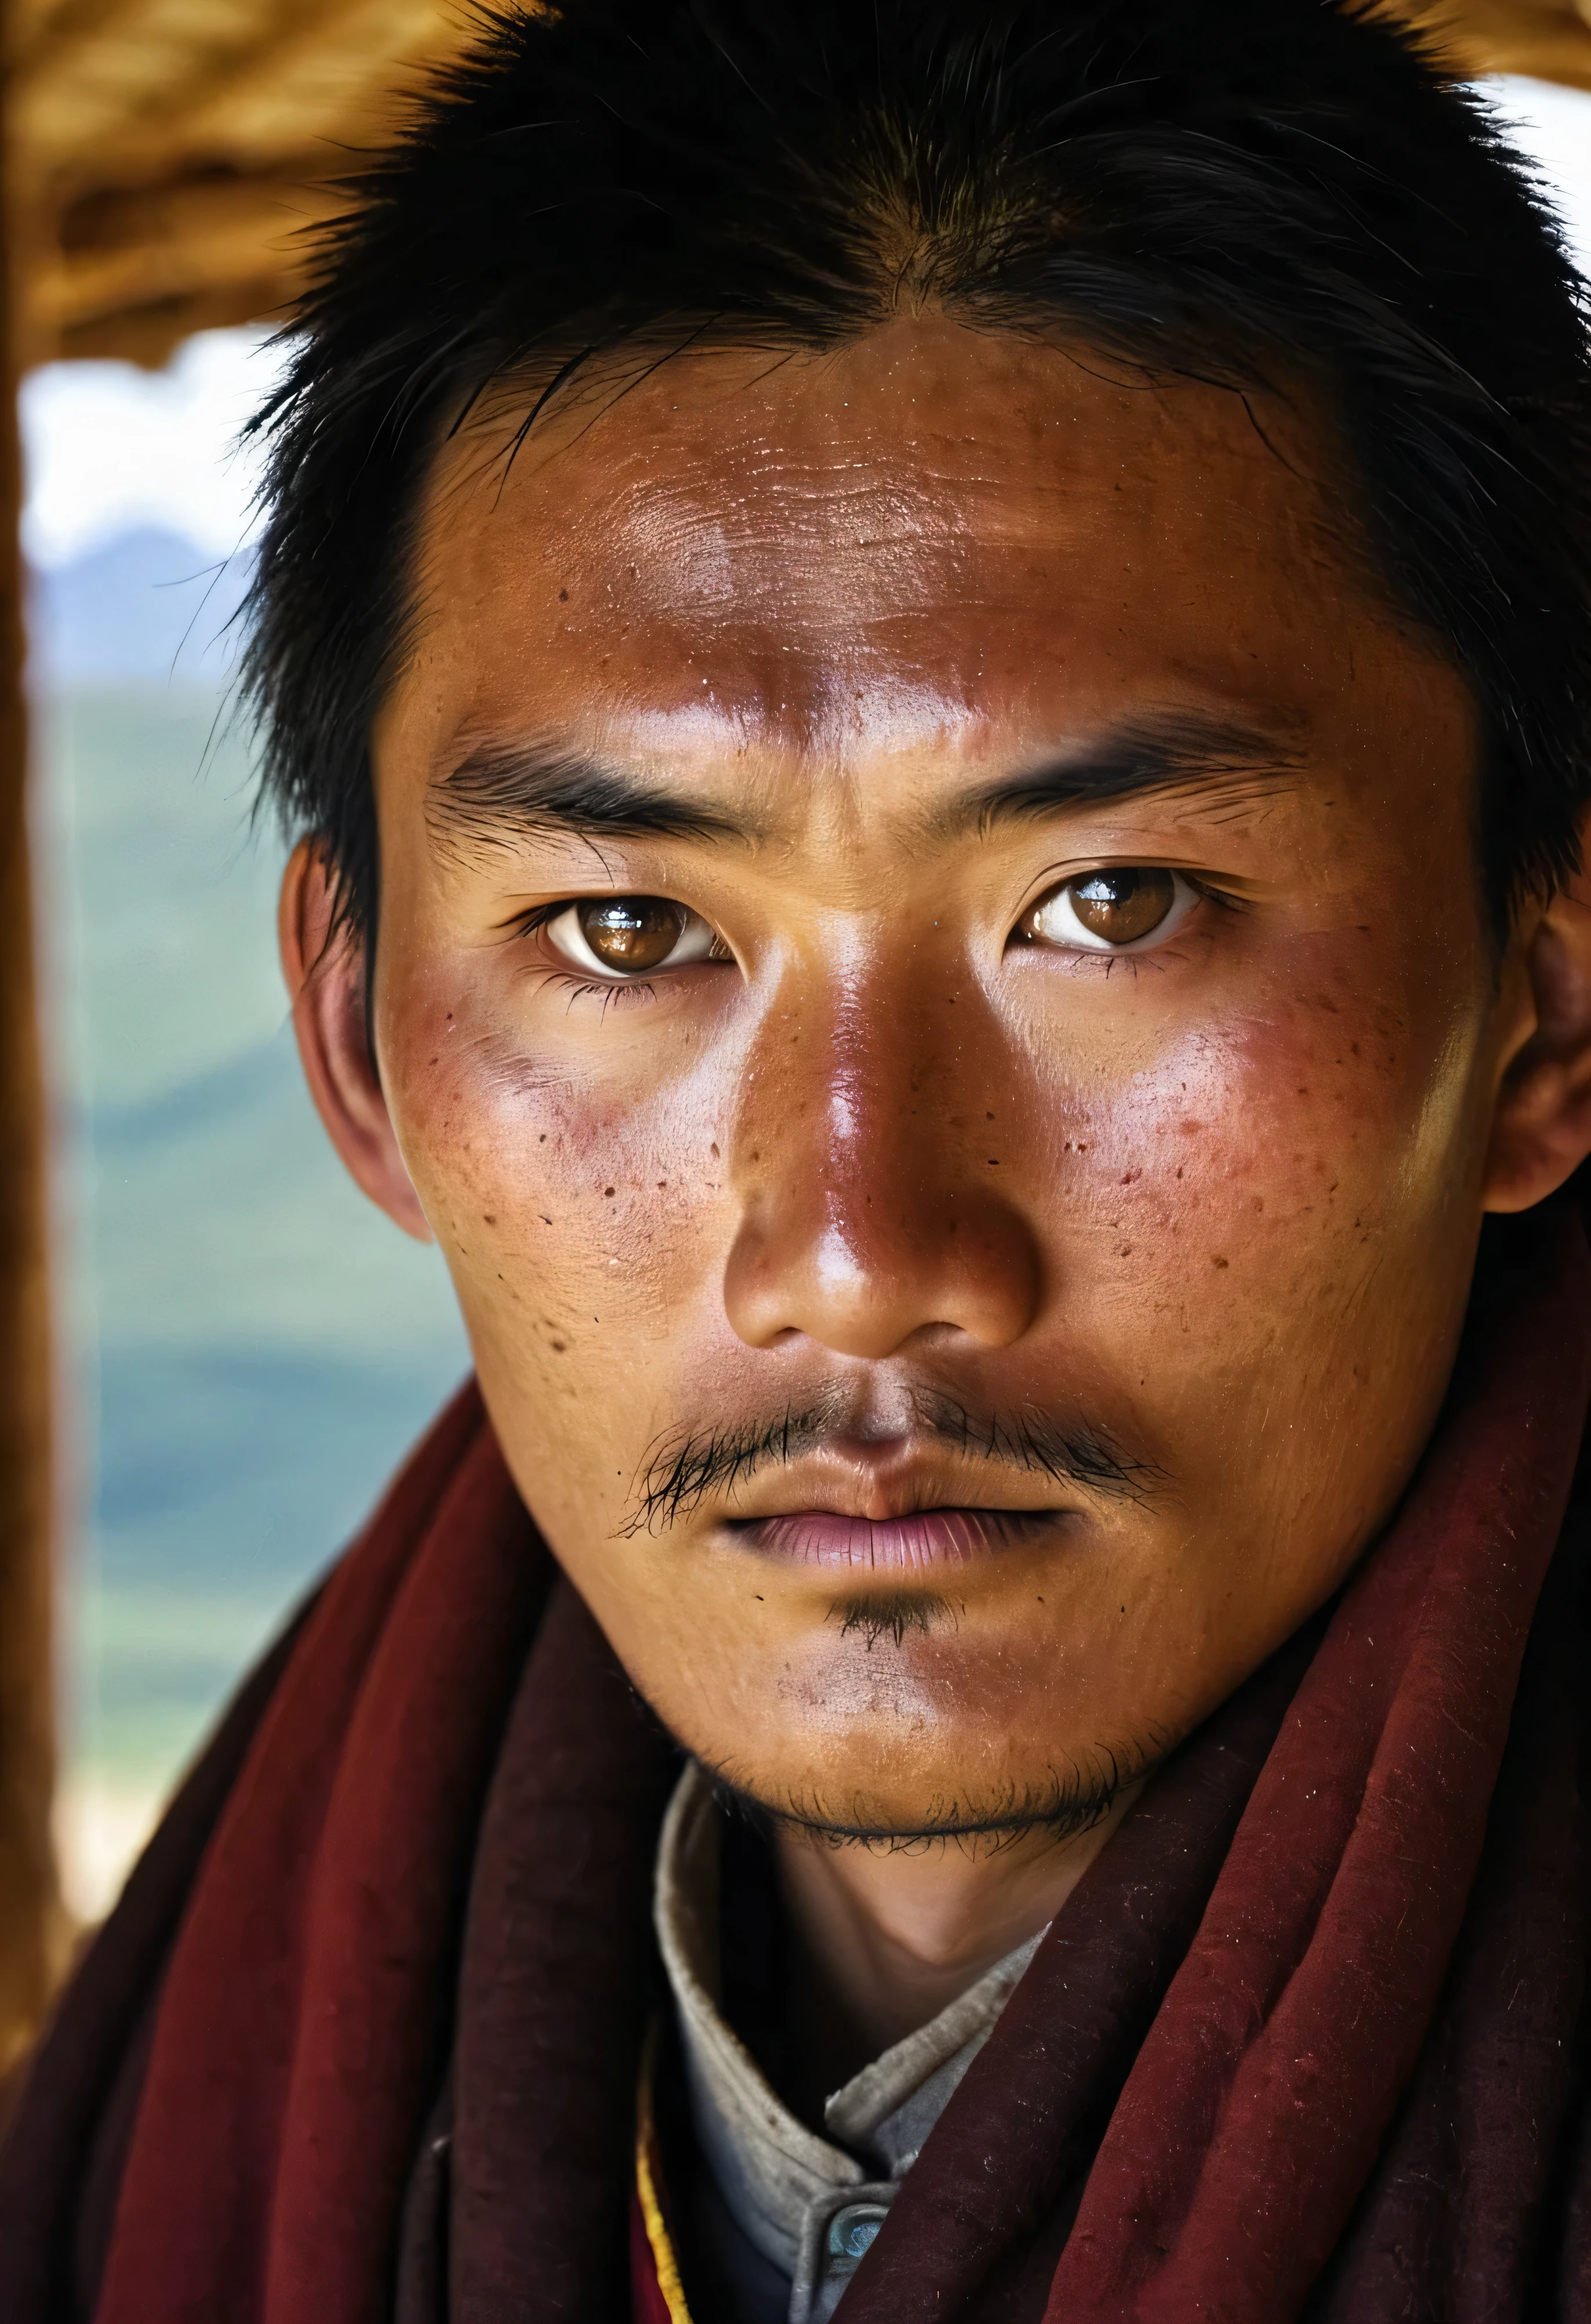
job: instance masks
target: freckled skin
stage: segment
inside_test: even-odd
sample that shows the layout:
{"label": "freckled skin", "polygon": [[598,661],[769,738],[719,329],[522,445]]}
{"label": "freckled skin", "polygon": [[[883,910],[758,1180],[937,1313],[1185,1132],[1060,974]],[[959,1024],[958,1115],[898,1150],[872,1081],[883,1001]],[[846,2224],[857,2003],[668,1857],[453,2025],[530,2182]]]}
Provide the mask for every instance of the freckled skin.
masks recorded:
{"label": "freckled skin", "polygon": [[[1463,683],[1357,579],[1328,462],[1303,418],[1196,385],[1112,382],[1097,361],[924,319],[821,359],[703,355],[540,426],[506,475],[483,427],[442,455],[423,529],[424,615],[373,738],[383,875],[372,1012],[384,1093],[405,1164],[456,1283],[490,1411],[524,1497],[643,1692],[687,1744],[764,1798],[914,1829],[954,1803],[980,1812],[1186,1732],[1334,1589],[1393,1507],[1429,1433],[1451,1365],[1476,1245],[1499,1085],[1530,1025],[1522,979],[1489,949],[1473,856],[1474,717]],[[710,1499],[664,1531],[631,1530],[636,1481],[661,1443],[803,1406],[839,1382],[862,1430],[897,1434],[920,1386],[1001,1416],[1035,1409],[1102,1428],[1140,1465],[1135,1495],[1099,1493],[897,1437],[922,1498],[1062,1511],[1042,1539],[931,1579],[954,1617],[883,1637],[836,1622],[833,1572],[777,1565],[739,1546],[722,1521],[810,1506],[815,1479],[885,1515],[892,1471],[829,1452]],[[765,828],[759,840],[445,834],[427,807],[432,788],[478,742],[526,740],[590,752]],[[1190,706],[1275,732],[1277,770],[947,835],[946,810],[967,788],[1033,769],[1124,715]],[[598,989],[521,925],[533,907],[613,892],[678,899],[717,930],[734,957]],[[1059,881],[1100,862],[1170,866],[1209,886],[1163,945],[1117,959],[1011,944],[1021,915]]]}

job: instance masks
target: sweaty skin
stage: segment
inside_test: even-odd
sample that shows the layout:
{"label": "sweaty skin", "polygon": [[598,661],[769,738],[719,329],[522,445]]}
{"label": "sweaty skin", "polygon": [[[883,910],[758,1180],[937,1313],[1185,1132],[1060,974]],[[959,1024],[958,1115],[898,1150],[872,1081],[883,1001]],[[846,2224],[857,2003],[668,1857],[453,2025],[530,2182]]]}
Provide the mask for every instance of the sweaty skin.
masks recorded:
{"label": "sweaty skin", "polygon": [[[346,945],[307,973],[326,921],[325,870],[310,845],[289,872],[283,933],[311,1084],[354,1174],[404,1225],[437,1236],[454,1276],[493,1423],[526,1501],[645,1697],[694,1753],[782,1815],[785,1880],[814,1979],[861,2055],[921,2019],[1053,1912],[1102,1836],[1021,1828],[1044,1811],[1104,1809],[1323,1602],[1388,1517],[1428,1438],[1455,1354],[1483,1212],[1539,1200],[1587,1146],[1588,918],[1573,898],[1528,908],[1499,960],[1474,856],[1476,723],[1464,682],[1368,580],[1342,485],[1307,413],[1195,383],[1151,384],[1076,353],[923,317],[826,355],[694,355],[545,416],[506,466],[502,420],[476,421],[439,455],[420,529],[415,631],[373,733],[382,881],[372,1006],[379,1084],[363,1050],[359,960]],[[1080,948],[1048,898],[1098,867],[1176,873],[1168,923],[1124,952]],[[625,897],[673,899],[688,942],[653,973],[594,974],[567,904]],[[962,1838],[842,1847],[814,1828]],[[882,1522],[936,1508],[1007,1514],[904,1527]]]}

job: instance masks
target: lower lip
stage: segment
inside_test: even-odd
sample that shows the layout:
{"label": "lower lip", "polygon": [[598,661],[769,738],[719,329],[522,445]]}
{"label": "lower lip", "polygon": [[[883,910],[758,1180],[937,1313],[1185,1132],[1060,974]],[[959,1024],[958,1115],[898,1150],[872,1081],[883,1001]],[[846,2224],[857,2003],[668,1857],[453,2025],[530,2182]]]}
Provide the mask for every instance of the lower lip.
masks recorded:
{"label": "lower lip", "polygon": [[823,1511],[805,1511],[733,1524],[731,1530],[738,1546],[786,1563],[897,1572],[919,1572],[971,1563],[996,1553],[1026,1545],[1052,1528],[1061,1512],[935,1508],[895,1518],[876,1521]]}

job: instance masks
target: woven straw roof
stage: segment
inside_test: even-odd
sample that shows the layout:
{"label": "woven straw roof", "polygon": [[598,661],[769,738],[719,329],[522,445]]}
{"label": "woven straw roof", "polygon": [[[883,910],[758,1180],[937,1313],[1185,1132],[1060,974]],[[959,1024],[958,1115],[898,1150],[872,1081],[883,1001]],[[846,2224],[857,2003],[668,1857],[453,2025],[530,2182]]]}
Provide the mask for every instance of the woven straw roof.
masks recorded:
{"label": "woven straw roof", "polygon": [[152,364],[191,328],[271,315],[294,290],[293,232],[329,206],[320,183],[346,165],[348,150],[382,142],[393,117],[393,95],[425,64],[456,49],[464,35],[464,11],[428,0],[13,0],[10,130],[32,231],[24,257],[29,355],[124,355]]}
{"label": "woven straw roof", "polygon": [[[11,135],[24,194],[24,350],[33,361],[52,355],[119,355],[155,364],[190,329],[278,313],[294,291],[293,230],[330,206],[322,184],[343,166],[347,150],[382,142],[393,118],[393,92],[466,37],[464,7],[435,0],[12,0]],[[1446,0],[1443,35],[1468,69],[1520,71],[1591,88],[1591,0]]]}

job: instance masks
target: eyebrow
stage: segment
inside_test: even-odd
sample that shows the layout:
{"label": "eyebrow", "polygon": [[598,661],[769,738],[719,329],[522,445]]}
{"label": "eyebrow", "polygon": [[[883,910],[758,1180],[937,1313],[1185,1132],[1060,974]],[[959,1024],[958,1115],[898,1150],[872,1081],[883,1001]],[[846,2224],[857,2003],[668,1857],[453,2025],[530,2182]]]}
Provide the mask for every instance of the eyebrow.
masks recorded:
{"label": "eyebrow", "polygon": [[1003,822],[1034,818],[1081,804],[1112,805],[1149,795],[1191,791],[1232,810],[1296,781],[1305,763],[1302,755],[1273,730],[1185,708],[1144,714],[1032,770],[1008,777],[966,794],[931,817],[934,836],[953,838],[973,829],[985,835]]}
{"label": "eyebrow", "polygon": [[[1036,817],[1081,805],[1118,803],[1147,794],[1197,791],[1234,810],[1297,779],[1302,758],[1272,730],[1188,709],[1145,713],[1037,767],[969,791],[927,816],[926,832],[935,841],[990,833],[1003,822]],[[482,743],[431,786],[426,813],[438,836],[470,837],[494,844],[535,832],[598,844],[604,837],[642,836],[759,843],[770,835],[767,819],[695,799],[583,752],[519,743]]]}
{"label": "eyebrow", "polygon": [[494,841],[528,832],[584,839],[632,836],[724,839],[755,842],[766,836],[766,827],[759,818],[732,814],[674,791],[578,752],[548,751],[524,744],[482,744],[430,787],[427,820],[442,833]]}

